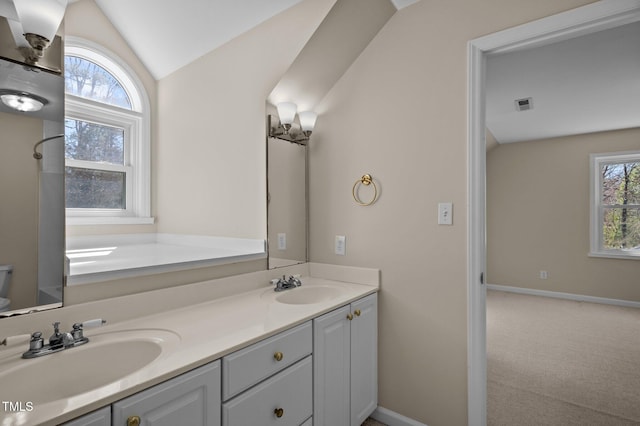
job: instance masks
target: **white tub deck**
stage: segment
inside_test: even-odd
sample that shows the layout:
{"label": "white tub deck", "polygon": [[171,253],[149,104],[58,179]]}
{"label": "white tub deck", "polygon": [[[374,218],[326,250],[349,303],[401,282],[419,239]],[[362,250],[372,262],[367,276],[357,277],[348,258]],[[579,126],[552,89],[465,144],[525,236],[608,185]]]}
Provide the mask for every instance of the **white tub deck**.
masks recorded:
{"label": "white tub deck", "polygon": [[67,239],[68,285],[77,285],[129,277],[253,260],[266,258],[265,242],[261,240],[169,234],[128,234],[126,235],[115,235],[80,237],[71,237]]}

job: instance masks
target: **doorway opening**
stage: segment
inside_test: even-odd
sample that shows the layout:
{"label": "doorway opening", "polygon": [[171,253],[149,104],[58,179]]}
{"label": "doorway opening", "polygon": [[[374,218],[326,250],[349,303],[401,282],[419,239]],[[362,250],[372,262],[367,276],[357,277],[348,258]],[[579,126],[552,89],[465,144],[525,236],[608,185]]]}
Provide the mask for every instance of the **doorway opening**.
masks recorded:
{"label": "doorway opening", "polygon": [[619,26],[640,20],[640,2],[636,0],[603,1],[595,3],[473,40],[468,43],[468,157],[469,161],[468,184],[468,380],[468,425],[486,425],[486,385],[487,381],[486,360],[486,291],[484,280],[486,268],[486,151],[485,68],[487,56],[494,54],[512,52],[544,45]]}

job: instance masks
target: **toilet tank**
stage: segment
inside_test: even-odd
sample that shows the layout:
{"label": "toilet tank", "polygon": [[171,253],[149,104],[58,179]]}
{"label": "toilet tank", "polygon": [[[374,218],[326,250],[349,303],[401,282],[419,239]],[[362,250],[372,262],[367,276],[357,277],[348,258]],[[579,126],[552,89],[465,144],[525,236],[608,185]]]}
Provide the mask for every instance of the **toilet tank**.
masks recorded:
{"label": "toilet tank", "polygon": [[9,285],[11,280],[12,269],[12,265],[0,265],[0,297],[5,298],[7,297],[9,289]]}

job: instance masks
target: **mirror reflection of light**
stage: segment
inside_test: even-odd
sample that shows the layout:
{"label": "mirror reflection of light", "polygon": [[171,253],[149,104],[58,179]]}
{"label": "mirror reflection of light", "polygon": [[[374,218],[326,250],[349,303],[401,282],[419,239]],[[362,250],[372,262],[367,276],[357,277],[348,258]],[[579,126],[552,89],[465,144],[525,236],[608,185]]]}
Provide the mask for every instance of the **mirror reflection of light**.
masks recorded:
{"label": "mirror reflection of light", "polygon": [[75,266],[90,264],[95,263],[98,261],[72,261],[71,263]]}
{"label": "mirror reflection of light", "polygon": [[67,250],[66,254],[69,259],[74,259],[92,257],[103,256],[107,256],[117,249],[117,247],[105,247],[101,248],[80,249],[72,250]]}

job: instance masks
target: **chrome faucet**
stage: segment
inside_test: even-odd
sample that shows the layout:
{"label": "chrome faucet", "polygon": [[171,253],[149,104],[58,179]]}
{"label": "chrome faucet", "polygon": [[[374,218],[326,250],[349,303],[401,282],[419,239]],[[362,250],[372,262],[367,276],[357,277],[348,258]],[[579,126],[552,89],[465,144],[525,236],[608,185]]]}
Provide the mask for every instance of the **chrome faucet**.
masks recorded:
{"label": "chrome faucet", "polygon": [[293,288],[299,287],[303,284],[298,276],[291,276],[287,279],[285,275],[283,275],[282,278],[271,280],[271,281],[275,286],[274,291],[278,292]]}
{"label": "chrome faucet", "polygon": [[69,332],[64,333],[60,333],[59,328],[60,322],[55,322],[52,324],[54,328],[54,333],[49,339],[49,346],[54,349],[60,346],[66,347],[74,345],[74,339],[71,333]]}
{"label": "chrome faucet", "polygon": [[22,358],[29,359],[38,357],[61,351],[62,350],[82,345],[90,340],[83,335],[83,326],[96,326],[104,324],[107,321],[100,319],[83,322],[85,323],[75,323],[71,332],[60,332],[59,328],[60,322],[55,322],[52,324],[54,328],[54,333],[50,336],[48,344],[45,344],[40,331],[32,333],[29,345],[29,350],[22,354]]}

